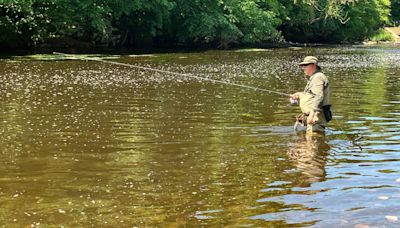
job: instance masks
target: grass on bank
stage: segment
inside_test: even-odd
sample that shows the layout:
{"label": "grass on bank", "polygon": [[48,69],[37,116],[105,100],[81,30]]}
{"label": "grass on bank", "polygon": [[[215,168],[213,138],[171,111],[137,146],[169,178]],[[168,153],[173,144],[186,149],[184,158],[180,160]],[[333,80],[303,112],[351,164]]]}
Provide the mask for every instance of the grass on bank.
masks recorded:
{"label": "grass on bank", "polygon": [[395,41],[395,39],[393,35],[389,32],[384,29],[380,29],[374,34],[372,36],[369,40],[371,41],[378,42]]}

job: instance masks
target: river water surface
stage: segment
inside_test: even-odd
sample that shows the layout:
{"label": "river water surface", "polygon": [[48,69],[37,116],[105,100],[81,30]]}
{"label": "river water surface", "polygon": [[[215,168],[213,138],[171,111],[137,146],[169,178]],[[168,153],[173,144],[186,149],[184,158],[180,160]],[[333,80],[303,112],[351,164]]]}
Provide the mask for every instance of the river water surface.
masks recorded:
{"label": "river water surface", "polygon": [[316,55],[321,60],[320,64],[330,81],[334,119],[330,124],[325,136],[309,136],[293,133],[293,117],[300,112],[299,107],[291,106],[287,97],[277,94],[204,81],[197,79],[92,61],[86,61],[49,55],[19,56],[0,59],[0,225],[7,227],[162,227],[169,226],[294,227],[302,226],[325,227],[400,227],[400,49],[395,47],[324,47],[320,48],[299,48],[140,55],[103,55],[94,57],[145,67],[193,75],[287,93],[301,91],[306,83],[304,74],[296,65],[305,55]]}

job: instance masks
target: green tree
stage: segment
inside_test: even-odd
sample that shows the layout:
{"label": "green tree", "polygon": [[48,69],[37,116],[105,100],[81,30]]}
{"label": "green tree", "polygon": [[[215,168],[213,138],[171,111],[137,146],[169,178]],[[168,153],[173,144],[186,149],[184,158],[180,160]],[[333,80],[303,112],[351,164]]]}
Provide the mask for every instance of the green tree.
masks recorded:
{"label": "green tree", "polygon": [[70,37],[79,40],[94,43],[103,43],[108,42],[111,37],[112,27],[110,21],[110,13],[105,1],[81,0],[48,0],[49,10],[46,12],[51,21],[48,29],[50,37]]}
{"label": "green tree", "polygon": [[228,47],[236,44],[261,45],[283,41],[333,43],[362,41],[383,26],[399,20],[399,0],[249,0],[92,0],[0,0],[0,28],[2,32],[0,36],[0,46],[13,48],[34,46],[48,39],[57,39],[70,38],[95,45],[132,48],[177,45],[183,45],[187,47],[203,46],[212,47]]}
{"label": "green tree", "polygon": [[391,3],[391,19],[394,24],[398,26],[399,24],[400,26],[400,0],[392,0]]}
{"label": "green tree", "polygon": [[131,47],[152,46],[154,38],[162,36],[164,31],[168,30],[167,28],[171,26],[170,17],[170,12],[175,5],[174,0],[150,0],[146,1],[140,0],[108,0],[108,5],[112,18],[112,22],[114,29],[114,43],[120,46],[127,47]]}
{"label": "green tree", "polygon": [[316,1],[310,0],[298,1],[294,4],[289,0],[283,2],[289,10],[288,20],[286,20],[280,28],[287,40],[299,42],[312,42],[327,43],[352,42],[361,41],[368,37],[381,26],[389,21],[388,9],[389,9],[388,0],[378,0],[366,1],[368,0],[338,1],[329,0],[321,1]]}
{"label": "green tree", "polygon": [[279,1],[273,0],[222,0],[216,1],[210,0],[206,1],[192,0],[176,0],[176,6],[173,11],[172,15],[173,27],[170,33],[173,37],[175,33],[178,42],[190,44],[202,44],[225,47],[238,43],[246,43],[250,44],[275,41],[281,41],[282,37],[280,33],[276,28],[282,22],[278,16],[283,8]]}
{"label": "green tree", "polygon": [[239,0],[227,0],[225,3],[225,10],[227,18],[230,18],[232,23],[240,30],[243,35],[241,41],[245,43],[259,43],[265,41],[272,42],[270,41],[277,42],[282,41],[282,34],[276,29],[282,22],[279,16],[285,13],[283,6],[277,0],[247,0],[243,1]]}
{"label": "green tree", "polygon": [[0,46],[4,47],[13,48],[22,46],[26,47],[40,43],[47,34],[46,28],[50,20],[44,12],[47,8],[46,3],[20,0],[9,1],[1,1],[0,4],[0,25]]}
{"label": "green tree", "polygon": [[176,5],[175,6],[171,13],[171,21],[173,21],[171,28],[168,32],[169,36],[180,44],[199,45],[220,45],[225,46],[231,43],[238,42],[239,38],[244,34],[235,26],[233,17],[227,17],[224,13],[224,2],[222,1],[207,0],[203,1],[197,0],[175,0]]}

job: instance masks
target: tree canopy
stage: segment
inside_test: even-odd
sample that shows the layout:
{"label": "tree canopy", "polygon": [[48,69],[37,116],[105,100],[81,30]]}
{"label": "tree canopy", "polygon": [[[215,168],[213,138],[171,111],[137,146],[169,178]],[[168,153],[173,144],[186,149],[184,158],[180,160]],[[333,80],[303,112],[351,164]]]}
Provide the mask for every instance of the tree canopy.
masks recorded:
{"label": "tree canopy", "polygon": [[362,41],[384,25],[398,23],[400,3],[398,0],[262,0],[0,0],[0,30],[0,46],[13,48],[34,46],[48,41],[66,38],[96,46],[135,48],[161,46],[173,46],[196,47],[200,46],[219,47],[229,47],[233,45],[263,45],[288,41],[297,42],[337,43]]}
{"label": "tree canopy", "polygon": [[395,25],[399,26],[400,24],[400,0],[392,0],[391,3],[391,19]]}

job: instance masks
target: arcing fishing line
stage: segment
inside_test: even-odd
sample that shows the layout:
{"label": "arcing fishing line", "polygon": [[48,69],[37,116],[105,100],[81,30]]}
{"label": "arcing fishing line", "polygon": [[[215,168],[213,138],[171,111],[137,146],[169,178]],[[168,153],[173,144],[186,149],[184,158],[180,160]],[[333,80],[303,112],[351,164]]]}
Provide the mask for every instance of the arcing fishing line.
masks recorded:
{"label": "arcing fishing line", "polygon": [[[235,86],[250,89],[277,94],[280,95],[287,97],[291,95],[289,94],[288,94],[276,91],[250,86],[233,83],[228,82],[220,80],[211,79],[197,76],[190,74],[185,74],[162,70],[146,67],[123,63],[105,60],[99,59],[89,59],[81,57],[77,57],[83,60],[90,60],[107,63],[110,64],[118,65],[127,67],[140,69],[163,73],[180,76],[194,78],[200,80],[209,81],[214,83],[218,83]],[[56,52],[52,52],[54,53],[52,54],[63,55],[67,56],[68,54]]]}
{"label": "arcing fishing line", "polygon": [[[201,77],[189,74],[176,73],[176,72],[162,70],[146,67],[123,63],[105,60],[99,59],[90,59],[77,56],[79,59],[86,60],[90,60],[107,63],[110,64],[118,65],[127,67],[140,69],[163,73],[180,76],[194,78],[200,80],[209,81],[214,83],[218,83],[240,87],[250,89],[281,95],[287,97],[291,95],[289,94],[280,92],[251,86],[244,85],[218,80],[206,78]],[[53,54],[62,55],[67,56],[68,54],[56,52],[53,52]],[[355,140],[351,139],[352,143],[359,140],[363,137],[357,137]],[[345,132],[342,128],[338,125],[340,129],[344,132]],[[351,137],[346,134],[345,133],[346,137]]]}

